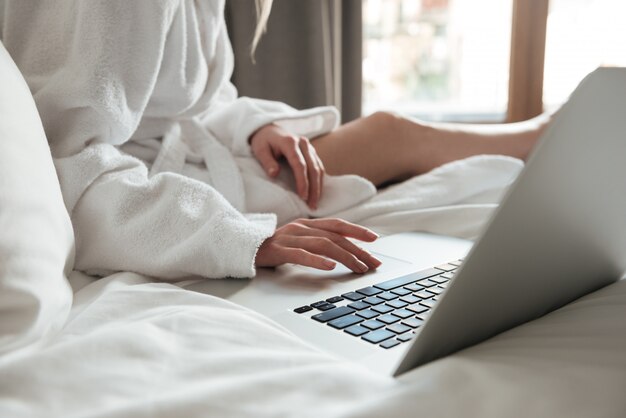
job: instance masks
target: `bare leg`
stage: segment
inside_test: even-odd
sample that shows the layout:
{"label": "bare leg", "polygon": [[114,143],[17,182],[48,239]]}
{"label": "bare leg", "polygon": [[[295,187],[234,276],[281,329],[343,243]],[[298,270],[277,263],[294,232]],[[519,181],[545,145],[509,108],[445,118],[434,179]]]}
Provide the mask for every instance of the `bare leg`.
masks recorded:
{"label": "bare leg", "polygon": [[377,113],[346,124],[328,134],[311,141],[329,174],[358,174],[378,185],[391,181],[402,180],[431,170],[447,162],[479,154],[500,154],[526,159],[536,140],[549,121],[549,116],[542,116],[532,120],[516,124],[482,125],[432,124],[410,119],[384,112]]}

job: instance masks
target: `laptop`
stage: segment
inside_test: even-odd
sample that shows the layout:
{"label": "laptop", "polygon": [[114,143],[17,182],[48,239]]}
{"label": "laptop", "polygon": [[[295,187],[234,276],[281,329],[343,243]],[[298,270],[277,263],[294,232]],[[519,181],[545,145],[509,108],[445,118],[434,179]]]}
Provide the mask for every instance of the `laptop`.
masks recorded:
{"label": "laptop", "polygon": [[260,269],[256,278],[249,280],[213,280],[194,283],[189,289],[223,297],[266,315],[318,348],[359,363],[372,370],[395,376],[473,345],[554,310],[588,293],[620,279],[626,270],[626,85],[626,68],[601,68],[590,74],[578,87],[541,138],[524,169],[510,189],[475,244],[460,239],[419,233],[406,233],[388,236],[365,246],[384,262],[380,268],[364,275],[354,275],[341,266],[328,273],[301,266],[287,265],[274,269]]}

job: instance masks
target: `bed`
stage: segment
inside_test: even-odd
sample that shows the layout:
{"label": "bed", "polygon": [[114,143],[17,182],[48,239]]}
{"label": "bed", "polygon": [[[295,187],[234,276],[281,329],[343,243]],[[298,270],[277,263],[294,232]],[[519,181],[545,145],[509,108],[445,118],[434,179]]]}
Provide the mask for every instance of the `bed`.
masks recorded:
{"label": "bed", "polygon": [[[586,296],[550,314],[499,335],[480,344],[407,373],[396,379],[379,375],[319,351],[261,315],[225,300],[130,272],[121,272],[98,279],[73,270],[75,241],[43,130],[28,88],[5,50],[0,47],[0,242],[0,416],[5,417],[278,417],[393,417],[416,416],[443,417],[626,417],[626,284],[623,280]],[[467,237],[475,236],[506,186],[521,168],[518,161],[476,158],[447,166],[381,193],[372,201],[341,215],[387,234],[409,225],[427,231]],[[465,188],[468,177],[479,187]],[[419,188],[419,198],[405,198]]]}

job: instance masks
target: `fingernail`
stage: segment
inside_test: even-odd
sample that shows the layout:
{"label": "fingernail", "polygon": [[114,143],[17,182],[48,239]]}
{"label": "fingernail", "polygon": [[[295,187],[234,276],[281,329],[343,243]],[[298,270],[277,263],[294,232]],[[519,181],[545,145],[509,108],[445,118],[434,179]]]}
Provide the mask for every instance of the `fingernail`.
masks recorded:
{"label": "fingernail", "polygon": [[373,238],[376,239],[380,238],[379,237],[379,235],[372,231],[368,231],[368,235]]}
{"label": "fingernail", "polygon": [[382,261],[377,258],[373,256],[371,256],[372,259],[376,267],[380,267],[378,266],[382,265]]}
{"label": "fingernail", "polygon": [[269,167],[268,173],[270,176],[274,176],[277,172],[277,167],[271,167],[270,169]]}
{"label": "fingernail", "polygon": [[366,264],[362,263],[363,262],[358,262],[358,269],[363,273],[367,272],[369,269]]}
{"label": "fingernail", "polygon": [[334,269],[336,265],[336,263],[329,260],[325,260],[323,263],[325,267],[329,269],[330,270]]}

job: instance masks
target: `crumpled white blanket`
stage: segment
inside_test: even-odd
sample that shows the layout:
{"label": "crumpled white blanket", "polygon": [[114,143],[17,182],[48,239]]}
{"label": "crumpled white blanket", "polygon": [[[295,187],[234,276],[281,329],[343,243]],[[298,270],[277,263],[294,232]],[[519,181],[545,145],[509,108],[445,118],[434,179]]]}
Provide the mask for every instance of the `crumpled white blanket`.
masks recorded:
{"label": "crumpled white blanket", "polygon": [[523,168],[523,163],[519,160],[511,157],[490,155],[480,155],[446,164],[429,172],[385,189],[372,198],[361,204],[333,215],[369,227],[383,235],[411,231],[429,232],[469,239],[476,238],[505,192]]}

